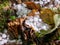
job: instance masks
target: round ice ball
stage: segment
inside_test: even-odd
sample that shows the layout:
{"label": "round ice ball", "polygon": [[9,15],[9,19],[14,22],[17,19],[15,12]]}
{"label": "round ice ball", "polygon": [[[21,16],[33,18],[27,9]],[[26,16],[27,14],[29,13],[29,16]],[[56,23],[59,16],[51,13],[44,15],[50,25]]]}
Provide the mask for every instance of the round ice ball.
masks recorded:
{"label": "round ice ball", "polygon": [[6,38],[7,37],[6,34],[2,34],[2,38]]}

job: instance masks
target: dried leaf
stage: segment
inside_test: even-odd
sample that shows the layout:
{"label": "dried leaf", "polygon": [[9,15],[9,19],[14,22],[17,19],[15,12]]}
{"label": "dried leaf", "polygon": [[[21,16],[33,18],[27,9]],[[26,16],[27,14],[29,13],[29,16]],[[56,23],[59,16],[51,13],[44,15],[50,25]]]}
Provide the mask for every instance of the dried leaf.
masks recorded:
{"label": "dried leaf", "polygon": [[53,18],[54,14],[55,13],[51,10],[47,8],[46,10],[45,8],[40,11],[40,16],[45,23],[49,24],[53,24],[54,22]]}

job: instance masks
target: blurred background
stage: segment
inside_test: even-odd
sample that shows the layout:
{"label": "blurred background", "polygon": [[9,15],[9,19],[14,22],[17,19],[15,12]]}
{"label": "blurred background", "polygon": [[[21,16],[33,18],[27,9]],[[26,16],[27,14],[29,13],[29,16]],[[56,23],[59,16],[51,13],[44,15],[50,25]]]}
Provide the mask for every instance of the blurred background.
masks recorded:
{"label": "blurred background", "polygon": [[[60,45],[60,22],[59,24],[60,20],[60,0],[0,0],[0,45]],[[54,18],[55,15],[59,15],[55,17]],[[57,26],[56,30],[55,27],[55,26]],[[55,31],[50,31],[53,30]]]}

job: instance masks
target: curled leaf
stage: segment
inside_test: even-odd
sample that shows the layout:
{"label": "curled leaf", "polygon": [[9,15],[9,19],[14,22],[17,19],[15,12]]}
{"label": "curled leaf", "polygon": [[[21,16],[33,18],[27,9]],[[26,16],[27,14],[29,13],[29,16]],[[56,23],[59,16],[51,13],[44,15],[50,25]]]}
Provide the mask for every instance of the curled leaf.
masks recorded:
{"label": "curled leaf", "polygon": [[48,33],[50,33],[57,29],[60,24],[60,15],[59,14],[55,14],[54,19],[55,27]]}

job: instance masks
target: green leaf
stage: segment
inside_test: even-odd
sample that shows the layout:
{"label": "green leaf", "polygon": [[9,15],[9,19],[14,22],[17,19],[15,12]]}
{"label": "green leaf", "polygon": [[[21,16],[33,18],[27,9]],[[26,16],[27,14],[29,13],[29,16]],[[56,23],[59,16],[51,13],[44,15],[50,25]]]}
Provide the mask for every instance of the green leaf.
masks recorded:
{"label": "green leaf", "polygon": [[41,30],[40,33],[42,34],[46,34],[48,32],[45,30]]}
{"label": "green leaf", "polygon": [[41,37],[39,35],[41,34],[39,32],[35,32],[35,34],[37,37]]}
{"label": "green leaf", "polygon": [[54,17],[55,27],[57,28],[60,24],[60,15],[58,14],[57,13]]}
{"label": "green leaf", "polygon": [[16,17],[14,16],[10,16],[11,21],[12,20],[16,19]]}
{"label": "green leaf", "polygon": [[60,40],[60,36],[59,35],[58,40]]}
{"label": "green leaf", "polygon": [[41,37],[42,37],[47,34],[49,30],[40,30],[40,32],[35,32],[35,34],[38,38]]}

